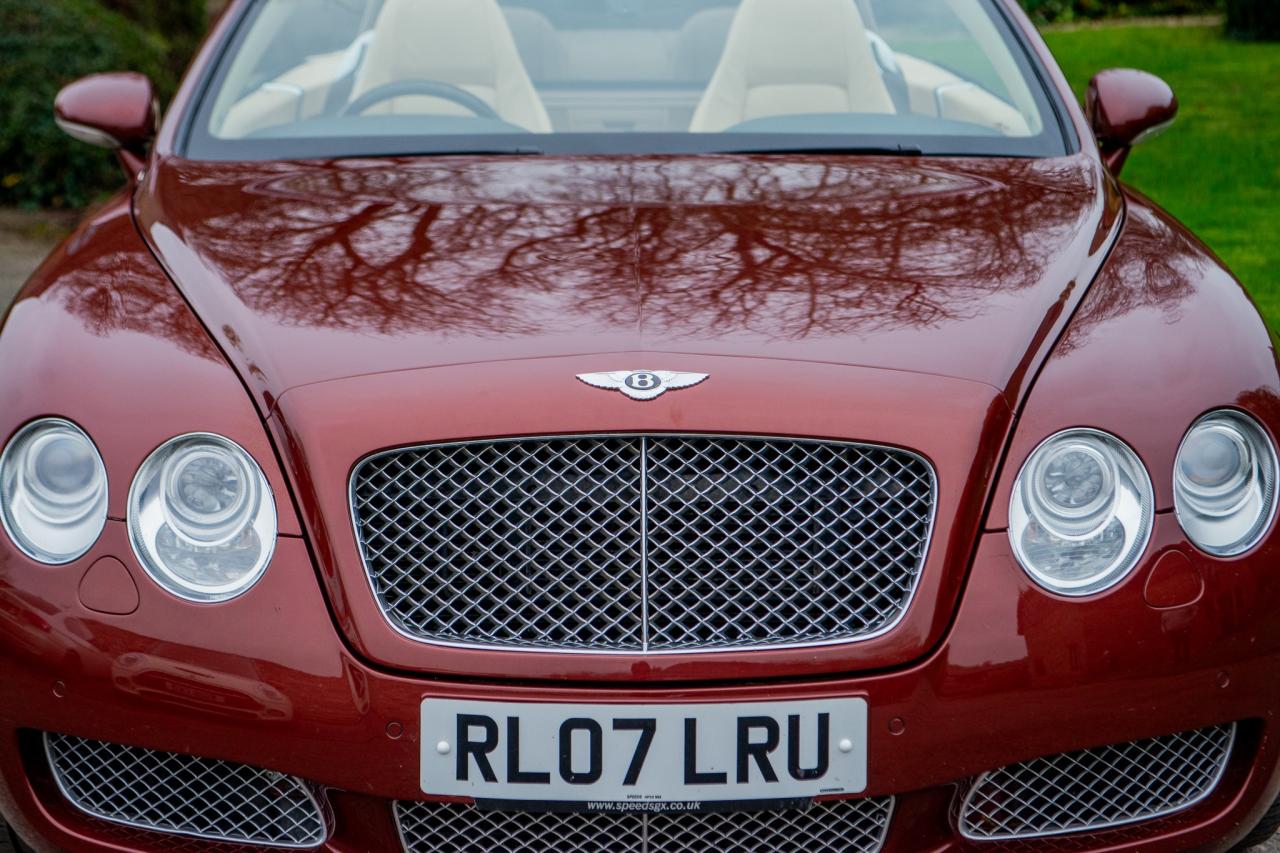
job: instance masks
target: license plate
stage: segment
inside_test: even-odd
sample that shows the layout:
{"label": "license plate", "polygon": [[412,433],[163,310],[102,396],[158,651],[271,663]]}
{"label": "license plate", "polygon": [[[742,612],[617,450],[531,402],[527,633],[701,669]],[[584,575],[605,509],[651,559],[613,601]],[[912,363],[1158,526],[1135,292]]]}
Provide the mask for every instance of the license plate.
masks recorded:
{"label": "license plate", "polygon": [[867,788],[867,702],[860,698],[740,704],[653,705],[521,704],[425,699],[421,708],[421,788],[426,795],[474,798],[480,805],[519,804],[522,808],[671,811],[712,809],[734,804],[786,804],[825,795],[858,794]]}

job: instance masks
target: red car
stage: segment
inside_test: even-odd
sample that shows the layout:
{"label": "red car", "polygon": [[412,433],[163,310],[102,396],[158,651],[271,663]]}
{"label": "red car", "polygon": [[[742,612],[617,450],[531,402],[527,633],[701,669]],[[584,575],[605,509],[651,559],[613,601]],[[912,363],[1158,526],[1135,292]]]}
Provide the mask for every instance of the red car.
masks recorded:
{"label": "red car", "polygon": [[1015,0],[236,0],[219,20],[163,122],[149,82],[129,73],[86,78],[59,95],[56,119],[72,136],[116,150],[130,185],[90,217],[25,286],[0,335],[0,731],[0,808],[18,844],[42,851],[674,851],[1224,850],[1265,838],[1280,820],[1280,593],[1276,518],[1280,381],[1272,336],[1232,274],[1181,225],[1117,179],[1133,145],[1173,121],[1178,104],[1166,85],[1135,70],[1100,73],[1082,109]]}

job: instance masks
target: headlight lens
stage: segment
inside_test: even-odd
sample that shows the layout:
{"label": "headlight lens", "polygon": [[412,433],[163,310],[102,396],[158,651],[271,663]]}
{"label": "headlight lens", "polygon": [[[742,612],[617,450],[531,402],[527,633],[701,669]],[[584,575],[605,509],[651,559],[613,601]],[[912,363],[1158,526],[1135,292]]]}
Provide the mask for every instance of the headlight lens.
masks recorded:
{"label": "headlight lens", "polygon": [[57,565],[69,563],[84,555],[102,534],[107,518],[107,478],[104,464],[96,448],[84,432],[69,422],[57,419],[44,419],[30,424],[17,433],[6,448],[0,463],[0,506],[4,527],[15,544],[29,557],[43,563]]}
{"label": "headlight lens", "polygon": [[1135,567],[1150,539],[1154,509],[1154,496],[1150,478],[1136,454],[1120,440],[1099,431],[1079,429],[1061,433],[1047,440],[1033,453],[1015,482],[1010,515],[1010,535],[1015,554],[1022,567],[1037,583],[1058,594],[1080,596],[1094,594],[1116,585]]}
{"label": "headlight lens", "polygon": [[253,458],[235,443],[218,436],[202,434],[181,437],[168,442],[146,460],[135,478],[129,498],[129,524],[132,544],[142,564],[162,586],[180,597],[201,602],[226,601],[247,591],[263,575],[273,553],[277,532],[276,510],[269,484]]}
{"label": "headlight lens", "polygon": [[1237,411],[1219,411],[1204,417],[1195,424],[1184,439],[1175,464],[1174,488],[1177,517],[1188,537],[1201,549],[1216,556],[1238,556],[1257,545],[1271,525],[1276,507],[1277,458],[1275,449],[1265,430],[1249,416]]}

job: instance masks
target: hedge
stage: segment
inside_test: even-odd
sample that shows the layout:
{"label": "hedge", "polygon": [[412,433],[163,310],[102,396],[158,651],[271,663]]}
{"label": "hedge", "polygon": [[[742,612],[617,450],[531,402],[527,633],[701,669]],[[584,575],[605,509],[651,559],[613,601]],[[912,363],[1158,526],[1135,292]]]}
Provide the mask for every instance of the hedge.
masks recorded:
{"label": "hedge", "polygon": [[203,32],[206,21],[205,0],[99,0],[106,7],[123,15],[151,33],[163,34],[168,40],[168,62],[174,74],[181,75]]}
{"label": "hedge", "polygon": [[111,154],[71,140],[58,130],[52,119],[52,103],[60,87],[90,73],[113,70],[136,70],[151,76],[163,98],[173,94],[179,69],[203,23],[184,36],[176,29],[163,36],[140,21],[155,27],[177,27],[191,10],[179,11],[194,4],[169,0],[111,0],[117,11],[96,0],[0,0],[0,92],[4,92],[5,108],[0,111],[0,205],[81,208],[120,183],[119,169]]}
{"label": "hedge", "polygon": [[1227,26],[1229,34],[1236,38],[1262,40],[1280,40],[1280,0],[1227,0]]}
{"label": "hedge", "polygon": [[[1222,12],[1223,0],[1022,0],[1024,6],[1037,23],[1050,23],[1107,17],[1206,14]],[[1275,3],[1278,0],[1255,0],[1257,5]]]}

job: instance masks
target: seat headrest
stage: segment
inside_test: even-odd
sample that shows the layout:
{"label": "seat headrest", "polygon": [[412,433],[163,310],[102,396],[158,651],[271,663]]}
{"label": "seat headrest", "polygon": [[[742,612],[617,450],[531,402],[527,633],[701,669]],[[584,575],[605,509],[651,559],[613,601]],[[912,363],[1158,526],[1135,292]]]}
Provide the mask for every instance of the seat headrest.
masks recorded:
{"label": "seat headrest", "polygon": [[[365,64],[358,77],[352,100],[385,84],[406,81],[431,81],[448,83],[464,89],[493,106],[501,118],[533,132],[552,132],[551,120],[527,72],[506,19],[496,0],[387,0],[377,22]],[[385,110],[403,106],[407,109],[448,114],[466,111],[454,104],[436,99],[409,96],[384,103]]]}
{"label": "seat headrest", "polygon": [[442,80],[458,85],[492,86],[517,54],[513,39],[496,0],[387,0],[377,24],[364,77],[378,80],[376,85],[393,80]]}
{"label": "seat headrest", "polygon": [[721,61],[690,127],[693,132],[718,132],[750,119],[788,114],[842,112],[893,113],[894,106],[870,47],[865,26],[854,0],[743,0],[737,11]]}
{"label": "seat headrest", "polygon": [[859,59],[871,59],[864,24],[853,0],[743,0],[727,49],[738,53],[745,69],[747,85],[773,85],[791,83],[807,83],[847,85]]}

